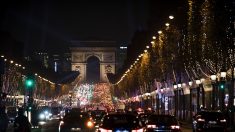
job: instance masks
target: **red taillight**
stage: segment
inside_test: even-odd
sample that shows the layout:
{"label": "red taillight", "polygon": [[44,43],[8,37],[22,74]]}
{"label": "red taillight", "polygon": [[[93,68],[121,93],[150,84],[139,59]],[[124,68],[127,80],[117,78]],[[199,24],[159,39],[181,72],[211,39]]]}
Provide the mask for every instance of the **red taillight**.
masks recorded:
{"label": "red taillight", "polygon": [[112,132],[112,130],[105,129],[101,128],[99,128],[99,131],[102,132]]}
{"label": "red taillight", "polygon": [[156,128],[156,125],[147,125],[147,128]]}
{"label": "red taillight", "polygon": [[94,125],[92,121],[88,121],[86,125],[88,126],[86,127],[92,128]]}
{"label": "red taillight", "polygon": [[176,125],[171,125],[171,129],[180,129],[180,126]]}
{"label": "red taillight", "polygon": [[133,130],[130,132],[144,132],[144,129],[142,127],[141,129]]}

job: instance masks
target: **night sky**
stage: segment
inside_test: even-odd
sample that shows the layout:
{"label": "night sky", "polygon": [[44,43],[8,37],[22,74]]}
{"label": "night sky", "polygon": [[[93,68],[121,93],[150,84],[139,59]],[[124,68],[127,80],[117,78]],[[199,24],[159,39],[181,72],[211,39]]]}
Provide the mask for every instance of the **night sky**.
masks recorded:
{"label": "night sky", "polygon": [[0,30],[7,32],[16,40],[24,44],[24,53],[34,50],[44,50],[56,52],[60,52],[66,49],[72,40],[103,40],[116,41],[120,45],[127,45],[130,41],[135,31],[145,29],[147,24],[148,16],[148,3],[141,0],[96,0],[79,0],[73,1],[69,0],[59,1],[55,0],[47,1],[36,0],[20,1],[12,1],[14,0],[1,4],[1,24]]}

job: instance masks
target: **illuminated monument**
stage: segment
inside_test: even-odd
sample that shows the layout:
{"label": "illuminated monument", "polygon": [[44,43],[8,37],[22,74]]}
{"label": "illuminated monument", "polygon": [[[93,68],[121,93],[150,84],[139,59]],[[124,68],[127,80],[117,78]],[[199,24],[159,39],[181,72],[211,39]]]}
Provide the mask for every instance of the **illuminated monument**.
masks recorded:
{"label": "illuminated monument", "polygon": [[[116,55],[117,47],[115,47],[115,42],[111,41],[72,41],[72,46],[70,47],[71,55],[71,67],[72,71],[79,71],[80,73],[80,81],[85,83],[88,82],[92,82],[94,81],[89,79],[93,78],[88,76],[99,73],[98,77],[98,81],[96,78],[96,82],[108,82],[107,75],[105,74],[110,73],[116,74],[115,73],[116,67]],[[93,63],[93,62],[88,60],[92,58],[97,60],[95,61],[98,61],[98,65],[93,65],[89,67],[89,63]],[[89,72],[97,68],[99,72]]]}

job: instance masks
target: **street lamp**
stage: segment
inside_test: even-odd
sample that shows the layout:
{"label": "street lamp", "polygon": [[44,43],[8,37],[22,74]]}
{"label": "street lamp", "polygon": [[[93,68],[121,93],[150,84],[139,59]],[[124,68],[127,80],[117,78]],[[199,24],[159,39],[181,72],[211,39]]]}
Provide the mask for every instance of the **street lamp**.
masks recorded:
{"label": "street lamp", "polygon": [[183,117],[183,121],[185,118],[185,102],[184,91],[182,86],[182,82],[180,80],[177,85],[178,86],[179,96],[179,103],[178,103],[179,105],[182,100],[183,104],[182,106],[181,104],[180,115],[183,115],[179,117]]}
{"label": "street lamp", "polygon": [[178,113],[178,99],[177,101],[178,97],[177,85],[175,81],[173,84],[173,87],[175,91],[175,100],[174,98],[175,102],[175,114],[177,117]]}
{"label": "street lamp", "polygon": [[168,27],[171,25],[169,23],[165,23],[165,26]]}
{"label": "street lamp", "polygon": [[220,73],[222,78],[224,78],[222,79],[226,78],[226,71],[224,69],[220,71],[222,72]]}
{"label": "street lamp", "polygon": [[196,84],[199,85],[201,84],[201,80],[200,79],[196,79]]}
{"label": "street lamp", "polygon": [[215,74],[212,74],[210,77],[212,81],[212,109],[215,109],[216,103],[215,105],[216,101],[217,97],[216,98],[217,93],[216,95],[217,91],[217,78]]}
{"label": "street lamp", "polygon": [[188,84],[189,84],[190,96],[190,120],[192,117],[192,89],[191,88],[193,84],[193,80],[192,82],[190,78]]}
{"label": "street lamp", "polygon": [[200,109],[200,102],[199,104],[200,99],[199,101],[200,97],[199,99],[200,93],[200,88],[201,80],[197,78],[196,80],[197,88],[197,113]]}
{"label": "street lamp", "polygon": [[190,87],[191,87],[193,83],[189,78],[189,82],[188,82]]}
{"label": "street lamp", "polygon": [[224,89],[225,91],[225,86],[226,74],[227,76],[226,71],[224,67],[221,69],[220,76],[221,76],[220,81],[220,87],[219,85],[220,89],[218,90],[221,90],[220,95],[220,102],[222,112],[224,109],[224,104],[225,106],[224,101],[225,96],[224,93],[225,95]]}
{"label": "street lamp", "polygon": [[180,82],[177,84],[178,88],[181,88],[182,86],[182,84]]}
{"label": "street lamp", "polygon": [[174,17],[175,16],[171,15],[170,14],[169,19],[174,19]]}
{"label": "street lamp", "polygon": [[215,74],[212,74],[210,77],[212,81],[215,81],[217,77],[216,76]]}

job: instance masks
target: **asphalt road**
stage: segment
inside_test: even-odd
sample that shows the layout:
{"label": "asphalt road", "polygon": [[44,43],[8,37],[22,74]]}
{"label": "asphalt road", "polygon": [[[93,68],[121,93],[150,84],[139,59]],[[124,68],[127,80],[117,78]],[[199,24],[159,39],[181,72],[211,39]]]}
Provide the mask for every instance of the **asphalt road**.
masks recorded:
{"label": "asphalt road", "polygon": [[[44,126],[43,124],[42,128],[32,128],[32,132],[58,132],[59,120],[53,119],[55,120],[52,120],[48,121]],[[182,132],[192,132],[192,130],[190,124],[183,124],[182,127]],[[14,132],[13,130],[13,126],[11,123],[8,128],[7,132]]]}

